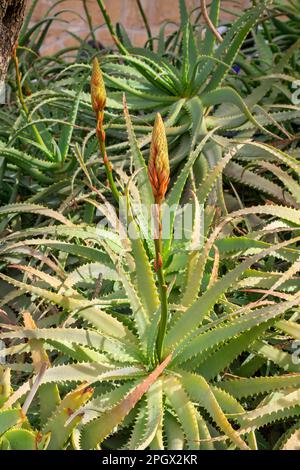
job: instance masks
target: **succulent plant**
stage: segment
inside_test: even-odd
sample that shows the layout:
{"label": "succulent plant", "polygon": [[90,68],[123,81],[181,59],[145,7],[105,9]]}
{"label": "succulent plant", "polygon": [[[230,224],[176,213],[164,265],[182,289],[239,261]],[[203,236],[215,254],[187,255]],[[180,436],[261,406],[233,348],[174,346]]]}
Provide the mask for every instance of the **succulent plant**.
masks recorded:
{"label": "succulent plant", "polygon": [[[146,165],[137,145],[128,111],[124,108],[136,171],[124,186],[130,225],[126,238],[115,230],[73,223],[61,214],[40,206],[18,204],[1,208],[0,215],[28,212],[55,219],[59,224],[51,226],[38,226],[24,232],[11,233],[5,238],[0,254],[8,263],[12,257],[25,257],[28,247],[40,247],[43,257],[36,255],[48,269],[21,262],[13,265],[34,281],[30,283],[2,274],[1,279],[16,288],[6,294],[1,305],[17,302],[25,294],[30,296],[29,313],[22,311],[23,326],[5,323],[0,340],[18,340],[1,352],[2,357],[11,357],[5,368],[29,374],[29,378],[5,399],[0,417],[18,416],[18,422],[11,421],[10,428],[22,430],[28,426],[26,417],[20,422],[19,402],[27,414],[38,393],[43,419],[40,431],[49,448],[68,448],[85,449],[123,447],[131,449],[164,449],[212,449],[218,447],[249,449],[258,449],[256,430],[277,420],[299,416],[299,365],[293,363],[292,352],[277,350],[278,338],[298,338],[299,279],[295,276],[299,268],[299,236],[300,214],[298,209],[272,205],[258,206],[239,210],[212,224],[214,210],[206,205],[203,247],[189,250],[199,231],[199,209],[206,200],[215,180],[237,149],[233,149],[211,170],[202,186],[202,193],[194,196],[194,232],[185,240],[174,239],[174,220],[170,221],[169,236],[163,241],[159,236],[160,246],[158,251],[149,232],[140,232],[146,226],[138,207],[133,210],[133,193],[150,207],[154,201]],[[166,203],[178,204],[192,164],[206,142],[200,142],[166,196]],[[260,227],[242,237],[226,234],[226,227],[237,227],[252,214],[259,217]],[[272,361],[272,376],[248,378],[266,362]],[[241,295],[246,289],[264,293],[263,298],[243,304]],[[69,254],[64,266],[49,261],[52,250]],[[284,271],[267,270],[270,257],[286,266]],[[101,195],[104,207],[94,199],[93,204],[110,216],[113,209]],[[108,290],[103,296],[94,290],[100,275]],[[263,395],[263,400],[255,399],[251,408],[244,408],[243,399]],[[87,262],[72,269],[72,254]],[[4,447],[9,445],[11,435],[8,427],[2,438]],[[32,363],[18,359],[25,352],[31,353]],[[159,253],[162,261],[159,267],[153,263]],[[70,391],[61,399],[62,385]],[[290,233],[289,237],[280,239],[281,231]],[[299,428],[294,426],[283,442]],[[273,218],[273,222],[263,221],[265,216]],[[47,302],[58,307],[47,309]],[[154,130],[152,146],[157,137]],[[164,298],[168,307],[164,311]]]}
{"label": "succulent plant", "polygon": [[[83,43],[49,58],[40,57],[32,64],[32,53],[37,55],[51,25],[60,15],[50,15],[32,27],[29,20],[38,3],[34,0],[11,65],[10,83],[14,94],[7,111],[0,110],[0,183],[2,191],[0,213],[0,450],[105,449],[208,449],[296,449],[300,426],[299,302],[300,282],[300,171],[297,129],[299,116],[298,104],[291,104],[291,82],[298,77],[298,43],[292,34],[277,35],[276,29],[296,28],[297,6],[258,1],[221,34],[217,30],[221,1],[213,0],[208,14],[205,2],[190,15],[183,0],[179,1],[181,24],[168,35],[164,24],[157,39],[153,37],[140,1],[136,1],[149,36],[144,50],[133,47],[122,25],[113,26],[103,0],[97,0],[119,53],[108,54]],[[86,1],[84,4],[92,40],[96,39]],[[276,14],[286,10],[289,20],[281,23]],[[200,12],[206,22],[199,24]],[[73,52],[73,62],[65,57]]]}

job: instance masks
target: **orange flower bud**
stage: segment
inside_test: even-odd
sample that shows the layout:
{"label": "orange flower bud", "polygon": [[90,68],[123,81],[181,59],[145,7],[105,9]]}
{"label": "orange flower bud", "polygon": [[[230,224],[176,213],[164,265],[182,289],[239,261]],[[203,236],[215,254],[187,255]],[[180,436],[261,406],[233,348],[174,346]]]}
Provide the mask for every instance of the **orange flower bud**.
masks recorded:
{"label": "orange flower bud", "polygon": [[92,106],[94,110],[97,114],[102,113],[105,107],[106,103],[106,91],[103,77],[99,62],[97,58],[94,58],[92,67],[91,86],[91,92]]}
{"label": "orange flower bud", "polygon": [[170,179],[170,171],[168,153],[168,145],[163,121],[159,112],[156,116],[152,134],[152,138],[150,150],[150,156],[148,166],[148,175],[152,189],[155,201],[157,204],[161,204],[164,199]]}

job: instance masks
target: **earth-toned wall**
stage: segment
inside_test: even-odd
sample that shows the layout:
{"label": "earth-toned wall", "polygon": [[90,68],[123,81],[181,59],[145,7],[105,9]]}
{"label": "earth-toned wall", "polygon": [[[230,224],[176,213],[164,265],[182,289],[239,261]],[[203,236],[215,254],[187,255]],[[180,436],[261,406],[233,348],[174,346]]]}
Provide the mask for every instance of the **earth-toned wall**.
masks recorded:
{"label": "earth-toned wall", "polygon": [[[50,54],[63,48],[73,45],[76,40],[69,33],[71,32],[84,38],[88,32],[85,14],[83,4],[83,0],[66,0],[55,8],[52,12],[66,11],[57,15],[57,20],[52,26],[50,33],[42,51],[45,54]],[[138,9],[136,0],[106,0],[106,6],[108,11],[114,22],[119,21],[124,25],[130,37],[136,46],[141,46],[145,43],[146,35],[145,30],[141,16]],[[169,20],[178,23],[179,17],[178,0],[141,0],[153,32],[153,35],[157,33],[161,24],[164,20]],[[97,2],[97,0],[87,0],[87,4],[91,15],[94,27],[99,27],[96,33],[97,38],[106,46],[111,45],[112,41],[109,35]],[[47,11],[55,2],[55,0],[40,0],[34,16],[34,21],[38,21],[45,16]],[[248,3],[248,0],[232,1],[225,0],[221,2],[224,10],[234,9],[236,11],[243,10]],[[199,0],[187,0],[187,4],[191,10],[199,6]],[[230,18],[230,13],[223,11],[222,18],[226,19]],[[28,0],[29,6],[32,0]]]}

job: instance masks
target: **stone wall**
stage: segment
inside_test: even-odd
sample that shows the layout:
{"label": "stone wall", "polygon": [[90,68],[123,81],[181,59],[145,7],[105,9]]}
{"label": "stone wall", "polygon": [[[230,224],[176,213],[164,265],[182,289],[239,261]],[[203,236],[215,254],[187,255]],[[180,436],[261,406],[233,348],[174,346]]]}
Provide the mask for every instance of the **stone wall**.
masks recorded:
{"label": "stone wall", "polygon": [[[51,12],[51,16],[56,13],[60,12],[57,16],[57,20],[53,23],[45,43],[42,50],[42,54],[50,54],[61,49],[74,45],[77,41],[69,34],[72,32],[84,39],[88,33],[87,23],[83,6],[83,0],[66,0]],[[136,46],[141,46],[145,43],[146,35],[144,25],[135,0],[106,0],[106,6],[113,22],[120,22],[124,25],[129,36]],[[153,34],[157,34],[159,27],[164,20],[169,20],[178,23],[179,17],[178,0],[141,0],[153,32]],[[108,32],[102,15],[98,5],[97,0],[87,0],[87,4],[91,15],[94,27],[98,27],[96,34],[98,40],[107,46],[112,44],[111,38]],[[39,0],[33,19],[35,21],[42,19],[47,13],[48,9],[56,3],[55,0]],[[233,9],[240,12],[248,4],[248,0],[225,1],[225,0],[221,2],[224,9]],[[187,5],[191,9],[199,6],[199,0],[187,0]],[[222,18],[226,19],[230,18],[230,14],[223,11]],[[29,6],[32,0],[28,0]]]}

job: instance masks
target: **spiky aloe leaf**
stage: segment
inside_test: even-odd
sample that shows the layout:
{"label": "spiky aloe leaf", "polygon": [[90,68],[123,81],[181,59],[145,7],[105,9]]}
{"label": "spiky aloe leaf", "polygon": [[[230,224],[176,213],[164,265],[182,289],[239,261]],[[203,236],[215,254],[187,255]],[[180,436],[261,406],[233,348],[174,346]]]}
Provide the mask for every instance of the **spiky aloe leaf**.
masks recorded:
{"label": "spiky aloe leaf", "polygon": [[[56,384],[46,384],[39,387],[38,392],[40,408],[40,421],[42,424],[54,408],[56,406],[61,402],[58,388]],[[50,361],[43,345],[42,341],[36,338],[36,334],[34,338],[29,339],[28,343],[30,348],[33,363],[35,372],[38,375],[45,365],[46,368],[50,367]],[[35,333],[37,327],[31,315],[28,311],[23,311],[24,327]],[[12,444],[11,439],[9,439],[11,446]],[[34,443],[35,447],[37,445],[35,441]]]}
{"label": "spiky aloe leaf", "polygon": [[77,346],[81,345],[89,348],[93,348],[99,351],[104,351],[106,352],[117,360],[121,360],[128,363],[137,361],[139,359],[135,358],[135,348],[132,349],[124,344],[109,338],[107,338],[96,331],[91,329],[67,328],[37,328],[33,330],[24,328],[8,332],[0,333],[0,339],[13,338],[26,339],[30,341],[41,340],[50,341],[51,343],[55,342],[55,346],[59,348],[59,344],[70,346],[74,344]]}
{"label": "spiky aloe leaf", "polygon": [[[11,390],[10,374],[10,370],[8,369],[5,370],[0,364],[0,409],[7,400],[10,394]],[[6,357],[4,351],[2,357],[0,356],[1,359]]]}
{"label": "spiky aloe leaf", "polygon": [[262,126],[257,120],[251,113],[246,104],[238,93],[233,89],[229,87],[224,87],[215,89],[202,97],[202,101],[203,105],[207,107],[212,106],[218,105],[222,103],[227,102],[234,104],[244,114],[247,119],[251,122],[258,128],[265,133],[270,134],[276,136]]}
{"label": "spiky aloe leaf", "polygon": [[[245,38],[257,20],[262,10],[262,5],[251,8],[235,21],[233,25],[227,31],[222,43],[218,47],[214,55],[217,59],[221,59],[225,64],[232,65],[242,45]],[[224,65],[219,65],[216,70],[205,89],[206,91],[214,89],[220,85],[228,72],[228,67]],[[197,89],[205,85],[214,67],[214,62],[208,61],[199,72],[196,83]],[[265,7],[263,3],[263,9]]]}
{"label": "spiky aloe leaf", "polygon": [[[242,45],[244,40],[252,28],[256,23],[260,15],[269,3],[269,1],[263,1],[256,5],[250,9],[236,21],[232,28],[229,29],[225,37],[223,42],[216,51],[215,56],[222,59],[225,63],[231,66],[233,63]],[[206,92],[212,90],[219,86],[223,81],[228,72],[228,68],[221,64],[216,70],[206,89]]]}
{"label": "spiky aloe leaf", "polygon": [[[203,48],[202,53],[205,55],[212,54],[216,38],[212,31],[207,26],[206,30]],[[220,10],[220,0],[213,0],[211,3],[210,12],[209,16],[212,23],[215,27],[218,27],[218,22]]]}
{"label": "spiky aloe leaf", "polygon": [[[28,239],[21,242],[13,243],[3,246],[0,251],[3,254],[22,248],[22,246],[41,246],[50,247],[55,250],[56,249],[66,253],[74,255],[87,260],[102,263],[109,267],[107,268],[112,268],[110,260],[107,254],[102,251],[98,249],[78,244],[46,239]],[[66,234],[66,236],[72,236],[70,232],[61,230],[57,227],[59,232]],[[15,238],[23,238],[24,234],[20,232],[19,234],[15,234]],[[83,238],[83,231],[77,231],[74,229],[77,234]],[[115,243],[113,240],[113,246],[119,250],[120,245]],[[35,233],[40,233],[37,229]],[[52,233],[52,230],[48,232]],[[56,230],[54,228],[53,232]]]}
{"label": "spiky aloe leaf", "polygon": [[135,281],[137,288],[137,293],[141,301],[143,307],[147,313],[148,319],[152,317],[157,310],[159,305],[159,297],[149,259],[146,252],[137,224],[134,219],[129,202],[128,204],[128,221],[130,225],[129,234],[129,238],[131,243],[132,253],[135,263],[136,274],[135,277]]}
{"label": "spiky aloe leaf", "polygon": [[5,410],[0,410],[0,436],[4,434],[7,431],[17,425],[23,423],[25,419],[24,415],[20,409],[9,409]]}
{"label": "spiky aloe leaf", "polygon": [[268,403],[258,407],[253,410],[246,413],[240,419],[244,427],[254,428],[258,426],[259,420],[273,416],[276,420],[276,415],[280,416],[280,414],[290,410],[293,412],[299,412],[299,401],[300,391],[296,390],[291,392],[284,392],[278,393],[277,397],[271,398]]}
{"label": "spiky aloe leaf", "polygon": [[114,428],[120,424],[151,386],[163,372],[171,360],[171,356],[169,356],[131,392],[117,405],[108,412],[84,426],[81,432],[80,442],[83,449],[94,449],[97,445],[101,444],[106,437],[111,434]]}
{"label": "spiky aloe leaf", "polygon": [[[266,214],[278,217],[300,226],[300,211],[294,209],[276,205],[272,206],[266,206],[259,206],[243,209],[232,213],[223,219],[221,223],[211,235],[198,259],[194,269],[194,274],[191,276],[190,281],[186,288],[182,301],[183,305],[190,305],[196,298],[203,279],[203,275],[208,255],[220,232],[227,223],[233,221],[235,218],[251,214]],[[241,266],[239,266],[235,269],[239,270]]]}
{"label": "spiky aloe leaf", "polygon": [[[294,297],[292,301],[282,302],[270,307],[263,307],[241,317],[220,328],[206,332],[202,335],[197,336],[189,342],[186,345],[174,360],[174,362],[182,363],[195,356],[200,357],[207,352],[206,351],[220,343],[229,339],[233,336],[269,321],[275,318],[285,311],[294,306],[299,302],[299,295]],[[296,371],[300,368],[295,366],[296,367],[292,369]],[[256,348],[255,344],[250,348]]]}
{"label": "spiky aloe leaf", "polygon": [[124,94],[123,104],[124,106],[124,113],[126,121],[128,135],[131,153],[135,170],[138,172],[137,177],[139,185],[139,190],[141,202],[148,208],[153,204],[153,195],[151,187],[149,181],[147,173],[147,167],[143,156],[138,146],[128,109],[125,96]]}
{"label": "spiky aloe leaf", "polygon": [[[246,260],[222,277],[208,290],[186,310],[185,314],[181,316],[167,334],[165,346],[167,351],[183,341],[184,341],[184,336],[186,336],[198,326],[202,321],[205,315],[208,314],[211,309],[221,295],[225,293],[230,286],[253,264],[254,260],[260,259],[265,255],[272,252],[272,248],[269,248]],[[294,299],[291,304],[286,304],[287,309],[291,305],[295,305],[298,299]],[[280,309],[277,314],[281,313]]]}
{"label": "spiky aloe leaf", "polygon": [[29,430],[25,429],[13,429],[6,432],[3,437],[9,442],[9,448],[12,450],[37,450],[38,446],[39,436],[35,433]]}
{"label": "spiky aloe leaf", "polygon": [[79,416],[69,420],[70,416],[74,413],[90,399],[93,393],[93,389],[84,385],[82,385],[66,395],[42,428],[42,433],[51,433],[50,441],[48,446],[48,450],[55,449],[53,450],[62,449],[76,424],[80,421],[81,417]]}
{"label": "spiky aloe leaf", "polygon": [[279,440],[276,444],[274,448],[274,450],[299,450],[300,432],[300,423],[298,420],[292,427],[281,436]]}
{"label": "spiky aloe leaf", "polygon": [[166,412],[165,415],[165,427],[164,425],[169,450],[182,450],[184,447],[185,441],[185,437],[183,431],[180,426],[177,420],[168,412]]}
{"label": "spiky aloe leaf", "polygon": [[[132,378],[142,376],[146,373],[142,367],[132,367],[116,368],[116,365],[110,366],[98,362],[96,363],[88,363],[70,364],[52,367],[45,372],[40,382],[41,385],[51,383],[62,384],[68,382],[91,384],[99,381],[132,380]],[[25,382],[11,395],[3,407],[8,408],[30,391],[32,384],[32,380]]]}
{"label": "spiky aloe leaf", "polygon": [[69,152],[71,142],[75,123],[77,118],[81,97],[81,93],[83,85],[86,80],[85,76],[79,85],[76,91],[76,97],[73,104],[70,115],[68,119],[68,125],[64,126],[61,132],[59,141],[58,145],[59,151],[59,158],[61,162],[64,162]]}
{"label": "spiky aloe leaf", "polygon": [[276,323],[276,328],[280,329],[280,330],[285,332],[294,338],[298,340],[300,340],[300,325],[297,323],[290,320],[288,321],[282,320]]}
{"label": "spiky aloe leaf", "polygon": [[23,290],[25,292],[30,292],[39,296],[51,302],[55,303],[68,310],[75,311],[82,317],[97,327],[101,331],[109,336],[122,338],[125,340],[131,338],[135,344],[135,337],[131,334],[129,332],[122,323],[97,308],[93,302],[86,301],[83,299],[79,300],[69,297],[53,293],[50,291],[33,286],[27,285],[21,282],[16,281],[6,276],[1,274],[0,277],[7,282],[16,286]]}
{"label": "spiky aloe leaf", "polygon": [[294,374],[287,374],[279,376],[267,377],[243,378],[231,380],[228,380],[219,384],[219,387],[231,394],[234,397],[238,399],[268,393],[279,390],[284,389],[295,388],[299,387],[300,381],[300,376],[299,372]]}
{"label": "spiky aloe leaf", "polygon": [[251,345],[251,350],[254,351],[261,356],[266,358],[276,364],[282,369],[288,372],[296,372],[296,373],[300,371],[300,364],[294,360],[293,354],[280,350],[264,341],[260,340]]}
{"label": "spiky aloe leaf", "polygon": [[164,392],[167,397],[170,404],[175,413],[185,435],[187,445],[189,449],[199,449],[199,430],[198,426],[196,409],[184,390],[180,381],[174,377],[169,377],[164,380]]}
{"label": "spiky aloe leaf", "polygon": [[118,280],[118,275],[116,270],[110,267],[103,263],[96,262],[83,265],[71,272],[62,283],[62,290],[72,288],[81,282],[87,283],[92,281],[93,282],[101,276],[104,279],[111,280],[115,281]]}
{"label": "spiky aloe leaf", "polygon": [[230,339],[226,344],[216,351],[213,351],[197,368],[198,373],[204,376],[207,380],[212,379],[224,370],[244,351],[248,349],[249,345],[255,341],[258,337],[262,335],[269,326],[268,322],[253,328],[237,337]]}
{"label": "spiky aloe leaf", "polygon": [[244,442],[233,428],[227,419],[213,393],[209,385],[202,376],[190,374],[182,374],[182,383],[191,399],[199,403],[206,408],[209,413],[215,422],[225,434],[229,438],[233,441],[236,446],[242,450],[249,450],[248,445]]}
{"label": "spiky aloe leaf", "polygon": [[39,399],[39,413],[40,425],[43,426],[52,414],[57,407],[61,402],[59,390],[57,384],[53,383],[45,384],[40,386],[38,391]]}
{"label": "spiky aloe leaf", "polygon": [[[290,192],[296,202],[296,205],[294,202],[294,206],[299,207],[300,201],[300,186],[298,182],[291,176],[286,173],[288,172],[286,172],[277,166],[272,164],[268,162],[260,162],[259,164],[268,171],[272,172],[284,185],[286,189]],[[287,201],[288,203],[288,198]]]}
{"label": "spiky aloe leaf", "polygon": [[3,215],[17,213],[30,213],[37,214],[52,218],[58,221],[63,224],[70,226],[74,225],[71,222],[58,212],[39,205],[29,204],[24,203],[22,204],[13,204],[4,206],[0,208],[0,216]]}
{"label": "spiky aloe leaf", "polygon": [[139,450],[146,449],[151,443],[155,437],[161,422],[163,411],[162,381],[159,378],[149,389],[145,396],[145,399],[141,409],[143,416],[137,418],[136,426],[140,420],[143,427],[138,429],[138,432],[133,433],[127,446],[128,449]]}
{"label": "spiky aloe leaf", "polygon": [[220,175],[230,161],[242,145],[231,149],[226,154],[209,172],[201,184],[197,193],[198,201],[199,199],[200,204],[204,204],[211,189],[214,183]]}
{"label": "spiky aloe leaf", "polygon": [[287,193],[283,192],[281,187],[275,183],[264,177],[242,166],[235,162],[230,162],[225,169],[225,175],[228,176],[235,181],[239,182],[255,189],[261,191],[266,194],[274,197],[282,203],[288,203],[291,205],[295,206],[295,200]]}
{"label": "spiky aloe leaf", "polygon": [[[147,346],[147,331],[149,324],[149,315],[143,304],[143,300],[144,296],[139,297],[140,292],[142,279],[139,279],[139,284],[137,289],[133,283],[130,277],[123,266],[119,262],[118,267],[118,271],[119,277],[124,287],[124,289],[129,300],[133,318],[136,326],[141,347],[145,350]],[[117,266],[118,260],[111,251],[110,254]],[[141,270],[144,272],[149,269],[148,265],[144,266],[140,266]],[[154,286],[150,284],[148,287],[147,293]],[[148,275],[152,276],[152,273],[148,272]],[[155,302],[155,300],[152,300],[152,306]],[[146,300],[150,300],[148,296]]]}

